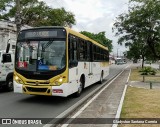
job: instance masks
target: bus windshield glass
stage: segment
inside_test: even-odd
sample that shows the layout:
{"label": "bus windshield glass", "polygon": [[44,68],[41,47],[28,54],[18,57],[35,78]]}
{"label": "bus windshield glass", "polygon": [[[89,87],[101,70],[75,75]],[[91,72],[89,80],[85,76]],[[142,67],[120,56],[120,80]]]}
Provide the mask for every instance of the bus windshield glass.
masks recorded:
{"label": "bus windshield glass", "polygon": [[65,48],[65,41],[63,40],[57,39],[59,40],[48,40],[48,42],[45,38],[45,41],[39,41],[41,40],[36,41],[30,40],[32,41],[21,41],[17,42],[17,46],[16,48],[17,52],[16,57],[16,65],[15,65],[17,69],[27,71],[37,71],[41,72],[52,71],[60,70],[64,68],[66,63],[66,59]]}

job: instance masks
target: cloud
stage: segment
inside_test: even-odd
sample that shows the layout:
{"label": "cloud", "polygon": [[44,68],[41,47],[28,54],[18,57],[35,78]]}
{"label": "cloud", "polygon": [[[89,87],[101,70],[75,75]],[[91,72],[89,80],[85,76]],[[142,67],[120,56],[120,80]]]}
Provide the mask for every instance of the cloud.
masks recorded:
{"label": "cloud", "polygon": [[75,15],[76,21],[76,25],[74,26],[73,27],[74,30],[79,31],[87,31],[97,33],[102,31],[106,31],[106,37],[114,41],[113,42],[114,47],[113,51],[116,52],[118,47],[122,51],[126,50],[123,45],[123,47],[118,46],[117,42],[118,38],[114,37],[114,33],[112,33],[112,28],[115,18],[120,14],[128,11],[128,1],[130,0],[42,0],[44,1],[50,6],[54,8],[58,8],[63,7],[68,11],[70,11]]}
{"label": "cloud", "polygon": [[101,12],[100,8],[102,7],[102,3],[98,0],[86,0],[88,1],[84,0],[64,0],[67,4],[68,6],[71,5],[70,8],[72,12],[73,10],[73,13],[75,13],[77,18],[83,19],[87,19],[85,20],[88,21],[94,20],[103,16],[103,14]]}

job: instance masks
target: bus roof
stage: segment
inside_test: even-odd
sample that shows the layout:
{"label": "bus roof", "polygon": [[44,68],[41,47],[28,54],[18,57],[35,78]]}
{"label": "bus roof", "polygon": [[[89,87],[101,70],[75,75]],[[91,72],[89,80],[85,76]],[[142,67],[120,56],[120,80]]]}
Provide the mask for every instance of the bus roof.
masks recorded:
{"label": "bus roof", "polygon": [[82,34],[71,29],[67,27],[59,26],[44,26],[40,27],[35,27],[27,29],[21,30],[23,31],[35,29],[39,29],[52,28],[57,28],[66,29],[66,31],[72,34],[82,38],[86,40],[90,41],[94,44],[106,50],[108,50],[108,47],[106,47],[101,44],[97,42]]}
{"label": "bus roof", "polygon": [[106,50],[108,50],[108,48],[97,42],[82,34],[71,29],[67,27],[64,27],[68,32],[72,34],[82,38],[86,40],[90,41],[94,44],[97,45],[102,48]]}

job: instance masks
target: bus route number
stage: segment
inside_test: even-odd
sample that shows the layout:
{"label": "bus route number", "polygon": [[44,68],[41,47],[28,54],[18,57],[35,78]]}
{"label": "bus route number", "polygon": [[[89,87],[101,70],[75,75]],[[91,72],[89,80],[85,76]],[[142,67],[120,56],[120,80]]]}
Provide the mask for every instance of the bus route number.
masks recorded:
{"label": "bus route number", "polygon": [[18,67],[21,68],[26,68],[27,66],[27,62],[18,62]]}

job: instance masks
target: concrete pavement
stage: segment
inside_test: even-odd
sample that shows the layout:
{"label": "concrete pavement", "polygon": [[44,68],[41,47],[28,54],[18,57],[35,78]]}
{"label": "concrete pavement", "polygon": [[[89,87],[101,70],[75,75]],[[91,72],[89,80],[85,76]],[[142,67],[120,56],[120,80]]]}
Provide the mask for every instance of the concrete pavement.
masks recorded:
{"label": "concrete pavement", "polygon": [[[81,112],[76,118],[86,118],[87,121],[88,119],[88,123],[90,123],[88,118],[111,118],[115,118],[120,101],[123,93],[124,88],[126,84],[130,70],[129,68],[128,68],[124,70],[122,74],[111,83],[101,94],[82,111]],[[83,127],[110,127],[113,125],[111,124],[69,124],[69,127]],[[65,127],[68,125],[65,125],[61,127]],[[100,119],[96,119],[98,120]],[[107,119],[103,119],[105,120]]]}

